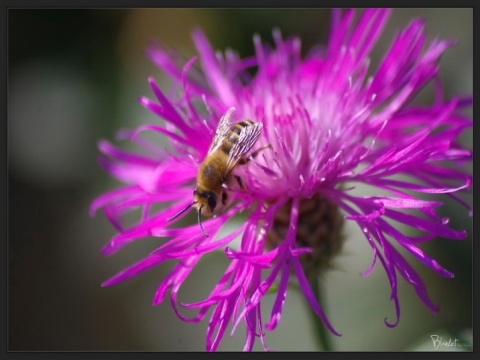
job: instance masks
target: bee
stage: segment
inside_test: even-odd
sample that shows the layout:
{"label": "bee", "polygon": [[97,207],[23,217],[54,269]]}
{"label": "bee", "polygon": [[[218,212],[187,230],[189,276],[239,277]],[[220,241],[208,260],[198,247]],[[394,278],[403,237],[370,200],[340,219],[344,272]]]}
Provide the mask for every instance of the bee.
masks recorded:
{"label": "bee", "polygon": [[232,174],[237,165],[243,165],[253,158],[262,150],[272,146],[268,145],[253,152],[250,156],[246,156],[258,140],[262,130],[263,124],[249,120],[243,120],[235,123],[232,121],[235,113],[235,108],[232,107],[224,114],[220,120],[214,137],[207,154],[198,171],[196,181],[196,186],[193,193],[193,202],[171,218],[167,219],[167,222],[173,220],[192,207],[196,208],[198,215],[198,221],[201,229],[204,235],[209,236],[202,227],[201,215],[208,216],[212,216],[216,210],[219,210],[227,205],[229,198],[228,190],[232,189],[236,182],[241,189],[245,188],[242,180],[239,176]]}

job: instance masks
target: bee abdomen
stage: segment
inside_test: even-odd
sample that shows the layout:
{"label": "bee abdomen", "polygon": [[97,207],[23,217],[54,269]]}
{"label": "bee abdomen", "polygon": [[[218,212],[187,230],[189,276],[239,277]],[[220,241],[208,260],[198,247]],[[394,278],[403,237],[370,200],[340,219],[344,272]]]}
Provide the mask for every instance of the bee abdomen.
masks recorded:
{"label": "bee abdomen", "polygon": [[240,127],[240,130],[245,127],[248,126],[253,125],[254,123],[253,121],[249,120],[243,120],[239,122],[238,122],[233,126],[234,128],[239,127]]}
{"label": "bee abdomen", "polygon": [[240,134],[243,128],[250,126],[254,124],[254,122],[249,120],[245,120],[238,122],[231,127],[230,131],[228,136],[222,144],[221,148],[225,153],[229,153],[233,145],[234,144],[238,141]]}

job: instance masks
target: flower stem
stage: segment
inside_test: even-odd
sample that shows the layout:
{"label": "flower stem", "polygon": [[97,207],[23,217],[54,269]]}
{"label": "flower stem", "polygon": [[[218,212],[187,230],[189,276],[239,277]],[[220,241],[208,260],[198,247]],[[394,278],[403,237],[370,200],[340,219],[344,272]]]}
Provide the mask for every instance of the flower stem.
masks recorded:
{"label": "flower stem", "polygon": [[[321,348],[325,351],[333,351],[333,350],[328,331],[323,323],[316,313],[312,310],[311,310],[315,328]],[[315,296],[315,297],[320,304],[324,304],[321,298],[321,292],[319,283],[318,278],[314,278],[309,280],[310,285]]]}

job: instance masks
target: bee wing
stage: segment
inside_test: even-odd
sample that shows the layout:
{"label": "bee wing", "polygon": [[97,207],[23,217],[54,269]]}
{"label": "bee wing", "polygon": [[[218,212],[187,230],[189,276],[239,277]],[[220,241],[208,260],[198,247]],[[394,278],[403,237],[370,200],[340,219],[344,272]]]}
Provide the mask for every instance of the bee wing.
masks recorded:
{"label": "bee wing", "polygon": [[225,138],[228,134],[233,122],[232,120],[234,116],[235,112],[235,108],[231,107],[221,118],[217,127],[216,132],[213,139],[207,154],[209,154],[213,152],[218,149],[218,148],[222,143]]}
{"label": "bee wing", "polygon": [[230,151],[227,163],[227,167],[228,171],[232,170],[240,159],[252,148],[260,136],[263,125],[262,123],[257,123],[257,122],[243,128],[239,135],[238,141],[234,143]]}

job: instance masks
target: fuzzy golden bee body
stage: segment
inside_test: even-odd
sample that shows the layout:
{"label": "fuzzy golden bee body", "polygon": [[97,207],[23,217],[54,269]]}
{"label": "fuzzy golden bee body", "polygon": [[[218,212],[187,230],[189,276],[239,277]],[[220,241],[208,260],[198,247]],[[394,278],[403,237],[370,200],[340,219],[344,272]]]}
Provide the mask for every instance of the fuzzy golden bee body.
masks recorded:
{"label": "fuzzy golden bee body", "polygon": [[192,207],[196,208],[198,212],[198,220],[203,233],[208,236],[203,229],[201,221],[201,215],[208,216],[212,216],[215,211],[227,205],[229,196],[228,192],[236,184],[242,188],[244,187],[242,180],[239,176],[233,175],[233,171],[237,165],[245,164],[260,151],[269,146],[263,147],[254,152],[247,158],[247,155],[257,141],[261,133],[262,127],[262,123],[256,122],[249,120],[244,120],[234,123],[232,121],[236,109],[230,108],[220,120],[214,137],[207,154],[198,171],[197,176],[193,202],[169,220],[173,219]]}
{"label": "fuzzy golden bee body", "polygon": [[[197,184],[194,193],[194,207],[205,216],[211,216],[218,206],[220,200],[222,208],[227,204],[228,196],[227,190],[234,185],[232,173],[235,167],[239,164],[243,164],[248,161],[243,157],[251,148],[255,143],[261,132],[262,124],[247,120],[243,120],[228,127],[227,133],[222,133],[222,123],[220,123],[216,136],[219,139],[214,139],[211,149],[199,169],[197,176]],[[243,187],[240,176],[235,178],[239,186]]]}

